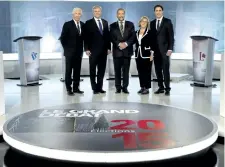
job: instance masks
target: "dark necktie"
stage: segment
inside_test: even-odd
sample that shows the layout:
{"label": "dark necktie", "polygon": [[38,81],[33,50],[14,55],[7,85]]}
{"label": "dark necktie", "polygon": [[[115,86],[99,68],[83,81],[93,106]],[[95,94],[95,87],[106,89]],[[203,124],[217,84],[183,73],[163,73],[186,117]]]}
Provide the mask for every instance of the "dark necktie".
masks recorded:
{"label": "dark necktie", "polygon": [[157,32],[159,30],[160,24],[160,20],[158,20],[157,23]]}
{"label": "dark necktie", "polygon": [[81,34],[80,29],[79,22],[77,22],[77,25],[78,33]]}
{"label": "dark necktie", "polygon": [[102,25],[100,20],[98,20],[99,28],[101,34],[103,34]]}
{"label": "dark necktie", "polygon": [[124,32],[123,22],[121,20],[120,25],[120,30],[122,37]]}

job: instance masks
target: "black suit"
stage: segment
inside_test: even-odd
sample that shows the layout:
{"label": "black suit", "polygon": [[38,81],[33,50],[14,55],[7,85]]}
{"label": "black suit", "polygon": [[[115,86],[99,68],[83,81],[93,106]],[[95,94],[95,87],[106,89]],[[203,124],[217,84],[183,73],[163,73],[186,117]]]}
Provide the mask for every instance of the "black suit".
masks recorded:
{"label": "black suit", "polygon": [[[133,46],[135,38],[135,31],[133,22],[125,21],[124,31],[123,35],[121,34],[118,21],[110,25],[110,31],[111,41],[113,44],[113,52],[112,50],[114,63],[115,77],[115,85],[117,90],[121,90],[121,88],[126,89],[128,87],[129,81],[129,73],[131,56],[133,55]],[[119,43],[122,42],[126,42],[128,46],[124,49],[122,51],[119,47]],[[123,69],[123,86],[121,87],[121,69]]]}
{"label": "black suit", "polygon": [[145,88],[147,89],[151,88],[151,77],[152,61],[150,61],[150,57],[152,49],[153,42],[154,42],[152,38],[152,34],[150,30],[146,29],[146,30],[142,37],[141,38],[141,42],[139,42],[139,34],[140,30],[136,32],[136,36],[135,40],[136,48],[135,52],[136,64],[139,77],[140,85],[141,88]]}
{"label": "black suit", "polygon": [[61,43],[64,50],[64,54],[66,63],[66,67],[65,82],[67,91],[72,91],[71,88],[72,81],[71,77],[72,71],[73,69],[73,89],[75,90],[79,89],[80,77],[81,65],[82,61],[83,49],[83,29],[84,23],[80,21],[80,25],[81,33],[80,31],[73,20],[70,21],[66,22],[65,22],[63,26],[60,38]]}
{"label": "black suit", "polygon": [[[107,50],[111,50],[111,46],[109,36],[109,30],[108,23],[106,20],[102,19],[103,33],[101,34],[100,30],[94,18],[87,21],[86,20],[85,27],[85,39],[84,43],[85,51],[89,51],[91,52],[91,56],[89,57],[90,71],[90,77],[92,89],[97,92],[102,90],[103,85],[103,81],[106,67],[107,57]],[[96,81],[96,66],[98,70],[97,73],[97,84]]]}
{"label": "black suit", "polygon": [[[157,24],[157,20],[156,19],[151,22],[151,30],[153,31],[155,43],[153,47],[155,57],[154,58],[155,69],[158,82],[159,89],[170,91],[170,56],[167,56],[166,54],[168,50],[173,50],[174,44],[174,32],[172,23],[170,19],[163,17],[162,21],[158,30],[156,28]],[[165,86],[164,88],[163,81],[163,75],[164,77],[164,82]]]}

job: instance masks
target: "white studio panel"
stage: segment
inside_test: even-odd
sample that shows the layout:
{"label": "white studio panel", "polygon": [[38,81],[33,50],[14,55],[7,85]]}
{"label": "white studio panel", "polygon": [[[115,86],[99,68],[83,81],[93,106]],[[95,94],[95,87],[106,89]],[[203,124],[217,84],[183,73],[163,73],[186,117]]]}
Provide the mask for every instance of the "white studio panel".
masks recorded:
{"label": "white studio panel", "polygon": [[3,115],[5,112],[5,105],[4,90],[4,72],[3,57],[3,53],[4,52],[0,51],[0,115]]}
{"label": "white studio panel", "polygon": [[225,101],[225,87],[224,83],[225,73],[225,66],[224,68],[225,64],[225,60],[224,55],[223,53],[221,56],[221,68],[220,72],[221,70],[220,74],[221,74],[220,78],[220,82],[221,86],[220,87],[220,115],[223,117],[225,117],[225,103],[224,105]]}

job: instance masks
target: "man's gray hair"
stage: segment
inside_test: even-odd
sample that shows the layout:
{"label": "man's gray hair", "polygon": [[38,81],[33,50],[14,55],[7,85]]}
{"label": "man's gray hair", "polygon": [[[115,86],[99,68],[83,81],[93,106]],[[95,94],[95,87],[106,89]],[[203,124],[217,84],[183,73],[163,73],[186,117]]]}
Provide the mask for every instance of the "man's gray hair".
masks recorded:
{"label": "man's gray hair", "polygon": [[73,9],[72,14],[73,14],[77,11],[79,10],[79,12],[80,10],[82,15],[82,9],[77,7]]}
{"label": "man's gray hair", "polygon": [[98,5],[94,6],[93,6],[92,10],[94,11],[94,9],[100,8],[98,9],[102,10],[102,7]]}

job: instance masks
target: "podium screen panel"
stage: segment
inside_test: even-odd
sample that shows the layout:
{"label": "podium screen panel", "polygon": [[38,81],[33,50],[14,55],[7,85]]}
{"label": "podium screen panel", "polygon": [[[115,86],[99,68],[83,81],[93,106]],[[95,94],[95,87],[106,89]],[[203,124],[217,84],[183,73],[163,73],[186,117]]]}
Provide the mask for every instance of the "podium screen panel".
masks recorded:
{"label": "podium screen panel", "polygon": [[40,82],[39,81],[39,66],[40,48],[40,40],[27,40],[25,39],[23,40],[24,44],[24,56],[25,70],[25,74],[27,82],[27,84],[34,83]]}
{"label": "podium screen panel", "polygon": [[206,38],[206,40],[198,40],[200,41],[193,40],[193,69],[194,81],[198,83],[205,83],[206,72],[207,68],[208,48],[207,47],[209,42]]}

